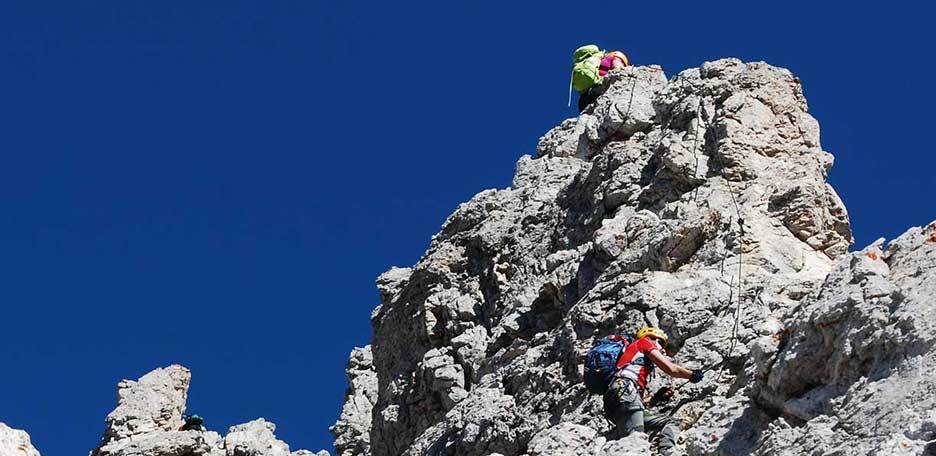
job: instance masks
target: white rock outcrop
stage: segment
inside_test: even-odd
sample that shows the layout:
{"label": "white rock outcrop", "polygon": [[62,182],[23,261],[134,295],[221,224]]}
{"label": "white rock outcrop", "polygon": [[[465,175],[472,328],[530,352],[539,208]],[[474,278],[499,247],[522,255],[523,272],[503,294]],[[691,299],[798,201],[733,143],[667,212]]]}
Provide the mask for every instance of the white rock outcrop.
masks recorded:
{"label": "white rock outcrop", "polygon": [[[581,383],[582,359],[594,340],[611,333],[633,331],[646,324],[659,325],[671,334],[670,352],[681,364],[707,369],[704,382],[686,385],[656,409],[679,418],[684,426],[678,450],[694,455],[792,454],[915,454],[936,449],[933,331],[936,272],[936,225],[914,229],[885,247],[882,243],[848,254],[852,239],[846,208],[825,179],[834,159],[821,148],[818,123],[809,113],[799,80],[785,69],[726,58],[684,71],[668,80],[659,67],[632,67],[612,72],[600,89],[602,95],[581,114],[544,134],[537,147],[537,156],[520,158],[511,188],[481,192],[450,215],[416,266],[392,269],[377,279],[382,301],[372,314],[373,344],[352,353],[346,404],[333,431],[341,456],[454,455],[502,456],[648,454],[654,445],[644,434],[609,442],[600,398],[588,394]],[[669,378],[657,378],[654,387],[674,384]]]}
{"label": "white rock outcrop", "polygon": [[24,431],[10,428],[0,421],[0,456],[41,456],[37,449],[33,447],[29,435]]}
{"label": "white rock outcrop", "polygon": [[[247,423],[231,427],[225,437],[213,431],[181,431],[191,377],[189,370],[179,365],[153,370],[136,381],[124,380],[118,384],[118,405],[107,417],[105,433],[101,443],[90,455],[95,456],[313,456],[310,452],[303,450],[291,453],[288,445],[274,437],[275,425],[261,418]],[[321,451],[316,456],[328,456],[327,452]]]}
{"label": "white rock outcrop", "polygon": [[157,369],[141,377],[138,381],[125,380],[118,383],[118,405],[106,418],[106,429],[102,447],[111,443],[157,432],[176,431],[181,425],[192,374],[182,366],[174,365],[166,368]]}
{"label": "white rock outcrop", "polygon": [[377,381],[377,375],[373,368],[371,348],[369,346],[362,348],[355,348],[351,355],[347,371],[349,386],[346,396],[348,400],[344,403],[339,421],[329,429],[336,435],[335,447],[340,456],[363,454],[369,446],[369,432],[373,406],[376,401]]}

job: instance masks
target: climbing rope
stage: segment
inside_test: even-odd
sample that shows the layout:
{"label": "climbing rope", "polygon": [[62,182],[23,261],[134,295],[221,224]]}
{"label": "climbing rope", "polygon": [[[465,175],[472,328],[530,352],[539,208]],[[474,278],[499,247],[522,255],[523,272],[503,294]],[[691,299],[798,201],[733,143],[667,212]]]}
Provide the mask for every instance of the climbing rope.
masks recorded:
{"label": "climbing rope", "polygon": [[[694,129],[692,150],[694,159],[693,180],[698,179],[698,166],[699,162],[698,149],[698,145],[699,127],[701,123],[701,111],[703,107],[702,101],[702,97],[699,97],[699,101],[696,116],[696,128]],[[698,198],[698,187],[695,187],[693,194],[693,202],[697,204]]]}
{"label": "climbing rope", "polygon": [[[737,298],[728,353],[723,357],[723,361],[701,370],[707,371],[716,367],[731,358],[736,345],[742,311],[744,286],[743,265],[745,227],[738,200],[731,182],[727,177],[723,176],[723,180],[738,222],[738,247]],[[704,107],[702,98],[700,95],[695,118],[696,123],[693,133],[693,141],[692,150],[694,161],[693,180],[698,178],[699,157],[698,152],[700,132],[703,120]],[[661,145],[664,139],[669,135],[668,128],[674,117],[672,113],[662,128],[663,132],[658,142],[657,147]],[[716,150],[711,154],[721,172],[726,168]],[[626,119],[629,113],[634,94],[636,75],[631,88],[631,99],[626,113],[622,113]],[[721,262],[721,273],[724,274],[724,262],[728,255],[728,246],[726,242]],[[730,291],[728,304],[730,308],[734,293],[734,277],[728,287]],[[694,190],[693,202],[698,204],[698,187]],[[682,77],[676,76],[675,84],[685,83]],[[689,97],[689,93],[685,96],[678,98],[676,104]],[[719,376],[719,381],[724,372],[723,370]],[[625,229],[630,222],[629,218]],[[731,219],[728,226],[732,224]]]}
{"label": "climbing rope", "polygon": [[626,112],[621,112],[616,103],[612,103],[612,105],[617,112],[622,116],[621,124],[610,134],[609,134],[608,138],[612,140],[617,134],[624,126],[630,114],[633,100],[634,98],[635,89],[638,77],[636,71],[632,71],[633,75],[633,81],[630,90],[630,95],[628,105]]}
{"label": "climbing rope", "polygon": [[743,239],[744,235],[744,220],[739,218],[739,241],[738,264],[738,304],[735,311],[735,318],[728,354],[724,359],[729,359],[733,353],[733,351],[737,341],[737,337],[740,321],[742,304],[743,302],[743,288],[744,284],[743,271],[743,251],[744,243]]}
{"label": "climbing rope", "polygon": [[[707,372],[724,364],[732,355],[736,345],[742,312],[744,286],[743,265],[745,227],[736,195],[730,180],[723,175],[723,180],[738,222],[738,242],[737,303],[734,313],[734,318],[728,352],[721,361],[702,368],[702,372]],[[695,119],[696,123],[693,133],[693,140],[692,151],[694,160],[693,180],[698,178],[699,159],[698,152],[700,131],[703,120],[704,106],[702,97],[700,96]],[[614,108],[623,116],[623,120],[627,119],[630,113],[638,75],[634,75],[627,111],[623,112],[614,103]],[[660,146],[665,138],[669,135],[669,126],[675,117],[671,114],[662,127],[662,133],[656,147]],[[711,154],[722,173],[725,167],[716,150]],[[732,277],[729,287],[729,296],[727,307],[730,308],[734,293],[734,277]],[[720,269],[724,275],[724,264],[729,252],[728,244],[726,241]],[[674,84],[686,83],[682,77],[676,76]],[[687,94],[675,100],[677,105],[691,95]],[[696,188],[693,197],[693,202],[698,204],[698,188]],[[687,385],[688,381],[674,388],[675,392]],[[610,136],[613,137],[624,125],[624,121]],[[630,217],[625,226],[625,232],[631,221]],[[725,371],[721,371],[718,380],[722,378]],[[630,240],[628,235],[626,242],[628,246]],[[729,227],[733,220],[729,220]],[[715,124],[714,118],[712,124]]]}
{"label": "climbing rope", "polygon": [[[728,352],[721,362],[715,364],[702,369],[704,373],[722,364],[731,358],[736,345],[742,312],[744,284],[743,265],[745,227],[736,195],[730,180],[726,176],[722,176],[738,222],[738,241],[737,304],[735,308],[734,317]],[[692,152],[695,160],[694,164],[693,179],[697,179],[699,159],[698,152],[698,144],[699,132],[703,119],[703,98],[700,96],[695,119],[696,123],[693,133],[693,141]],[[718,154],[717,149],[711,155],[722,173],[725,167]],[[728,306],[730,307],[734,292],[734,277],[729,284],[729,293]],[[726,241],[720,269],[724,275],[724,262],[729,250]],[[698,186],[693,194],[693,202],[697,204],[698,198]],[[725,371],[720,372],[718,379],[720,381]],[[680,389],[690,382],[686,382],[675,389]],[[732,224],[731,219],[728,226]],[[717,148],[717,141],[714,146]]]}
{"label": "climbing rope", "polygon": [[[745,225],[735,193],[730,180],[724,175],[723,180],[729,193],[730,199],[735,210],[735,215],[738,222],[738,258],[737,305],[735,309],[734,322],[727,355],[723,357],[726,360],[730,359],[733,353],[736,344],[742,311],[744,285],[743,264]],[[712,155],[722,173],[725,168],[724,164],[719,157],[717,150],[714,150]],[[723,258],[727,257],[728,251],[728,246],[726,242]],[[725,372],[723,371],[719,375],[719,381]],[[714,146],[717,148],[717,141]],[[697,123],[697,130],[699,126]]]}

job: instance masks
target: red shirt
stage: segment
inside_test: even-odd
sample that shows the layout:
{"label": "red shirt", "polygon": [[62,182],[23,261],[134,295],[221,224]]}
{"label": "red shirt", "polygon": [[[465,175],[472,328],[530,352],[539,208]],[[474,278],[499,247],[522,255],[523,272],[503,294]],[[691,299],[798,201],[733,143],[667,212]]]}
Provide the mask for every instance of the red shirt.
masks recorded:
{"label": "red shirt", "polygon": [[649,357],[649,353],[654,350],[662,350],[662,348],[656,340],[651,337],[644,337],[627,346],[617,363],[617,376],[633,380],[637,383],[641,390],[645,389],[654,371],[654,364]]}

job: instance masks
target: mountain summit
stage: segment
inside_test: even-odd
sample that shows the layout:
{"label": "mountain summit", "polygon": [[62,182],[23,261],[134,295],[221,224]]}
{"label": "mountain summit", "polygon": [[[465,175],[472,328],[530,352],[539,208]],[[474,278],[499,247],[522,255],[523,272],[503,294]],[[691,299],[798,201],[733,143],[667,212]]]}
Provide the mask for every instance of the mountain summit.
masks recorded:
{"label": "mountain summit", "polygon": [[659,66],[631,67],[610,73],[596,102],[541,137],[534,157],[521,157],[510,189],[483,191],[452,213],[415,267],[390,269],[377,280],[382,299],[372,316],[373,344],[353,351],[348,369],[350,385],[341,418],[332,429],[340,456],[450,455],[527,456],[646,454],[654,447],[642,434],[608,442],[609,423],[603,418],[601,396],[589,395],[582,383],[584,356],[595,341],[612,333],[631,333],[650,323],[670,333],[669,354],[682,365],[706,369],[704,381],[689,385],[660,374],[650,387],[675,386],[675,396],[655,409],[680,419],[683,429],[678,449],[691,455],[802,454],[914,454],[935,450],[936,359],[933,299],[936,295],[936,225],[912,229],[886,247],[881,240],[858,252],[848,253],[852,237],[846,208],[826,179],[834,158],[821,148],[818,122],[809,114],[799,79],[785,69],[724,58],[683,72],[668,80]]}
{"label": "mountain summit", "polygon": [[[659,374],[649,388],[674,387],[674,396],[653,407],[682,423],[677,452],[692,455],[805,455],[936,454],[936,223],[914,228],[887,244],[883,239],[851,253],[852,235],[846,208],[826,179],[834,158],[821,148],[818,123],[809,113],[799,80],[786,69],[724,58],[667,78],[659,66],[632,67],[611,71],[598,89],[601,95],[576,118],[568,119],[541,137],[534,156],[521,157],[509,189],[482,191],[450,215],[416,266],[390,269],[376,280],[382,300],[372,315],[373,343],[352,351],[347,370],[349,386],[339,420],[331,429],[339,456],[600,456],[653,454],[656,444],[643,433],[609,441],[610,423],[603,417],[601,396],[590,394],[582,383],[584,357],[597,339],[653,324],[669,333],[668,354],[682,365],[705,370],[703,381],[689,384]],[[261,419],[231,428],[226,436],[210,431],[180,430],[191,373],[181,366],[170,366],[118,385],[118,406],[106,419],[106,431],[93,456],[314,456],[308,451],[293,452],[274,435],[275,425]],[[25,433],[0,425],[0,455],[38,456]]]}

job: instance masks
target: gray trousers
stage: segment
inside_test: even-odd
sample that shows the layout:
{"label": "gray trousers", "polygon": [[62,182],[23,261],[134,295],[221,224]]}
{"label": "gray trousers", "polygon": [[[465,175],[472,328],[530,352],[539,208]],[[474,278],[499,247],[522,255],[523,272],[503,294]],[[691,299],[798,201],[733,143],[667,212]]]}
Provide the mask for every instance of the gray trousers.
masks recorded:
{"label": "gray trousers", "polygon": [[680,431],[680,426],[678,421],[667,415],[657,413],[645,409],[637,385],[631,380],[619,378],[612,383],[604,396],[604,409],[606,418],[615,424],[615,428],[609,436],[609,440],[616,440],[626,436],[635,431],[646,432],[653,438],[659,437],[658,445],[661,453],[668,454],[675,445],[676,439]]}

